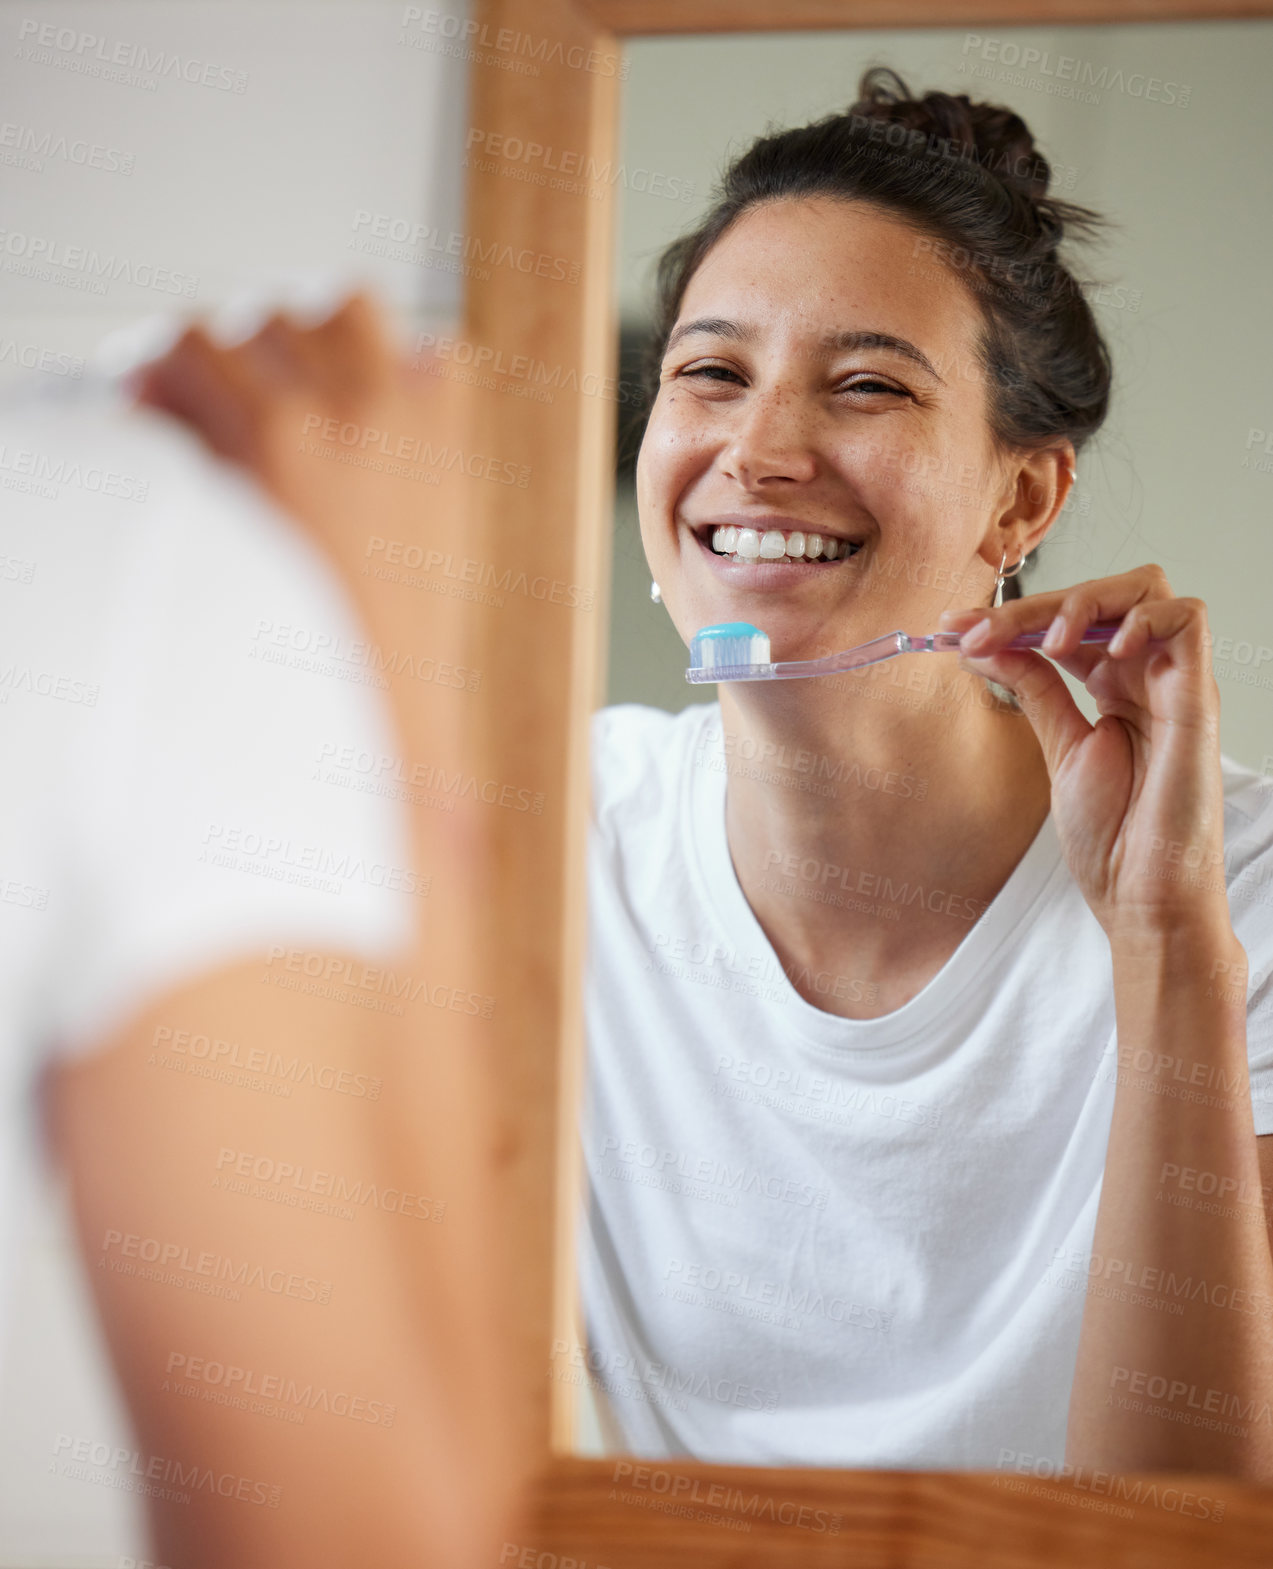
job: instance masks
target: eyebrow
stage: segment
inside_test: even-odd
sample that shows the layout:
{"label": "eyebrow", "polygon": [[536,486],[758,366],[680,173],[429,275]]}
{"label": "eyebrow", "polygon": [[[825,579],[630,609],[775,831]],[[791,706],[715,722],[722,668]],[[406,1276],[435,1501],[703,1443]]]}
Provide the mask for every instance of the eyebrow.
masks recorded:
{"label": "eyebrow", "polygon": [[[915,344],[894,334],[875,330],[851,329],[829,335],[826,341],[828,347],[838,352],[875,348],[892,351],[910,360],[943,385],[947,384],[930,360]],[[753,343],[759,335],[755,327],[723,318],[701,318],[680,325],[670,335],[665,352],[669,352],[684,338],[697,333],[709,334],[742,343]]]}

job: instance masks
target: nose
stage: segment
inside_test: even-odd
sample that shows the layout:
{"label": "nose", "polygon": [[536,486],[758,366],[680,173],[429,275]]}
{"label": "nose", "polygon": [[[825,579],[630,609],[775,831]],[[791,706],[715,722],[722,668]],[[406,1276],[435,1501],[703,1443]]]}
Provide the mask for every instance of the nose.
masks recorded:
{"label": "nose", "polygon": [[754,390],[738,413],[738,420],[720,458],[723,472],[748,489],[780,481],[807,482],[817,474],[817,460],[814,444],[814,424],[798,395],[789,389]]}

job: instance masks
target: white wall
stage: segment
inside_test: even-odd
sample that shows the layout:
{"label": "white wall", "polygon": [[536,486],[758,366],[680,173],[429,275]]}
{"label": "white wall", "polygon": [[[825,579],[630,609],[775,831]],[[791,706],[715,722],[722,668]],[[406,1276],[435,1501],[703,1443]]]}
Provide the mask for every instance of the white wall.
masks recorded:
{"label": "white wall", "polygon": [[[243,288],[292,274],[323,271],[370,284],[408,317],[451,312],[462,280],[454,273],[415,262],[357,250],[374,225],[355,222],[360,211],[449,233],[462,227],[459,170],[464,122],[464,67],[420,44],[440,44],[440,36],[403,23],[404,6],[373,0],[184,0],[22,1],[0,5],[0,225],[0,383],[22,373],[1,345],[11,339],[59,354],[86,354],[105,331],[149,313],[209,309]],[[34,241],[94,250],[116,275],[102,295],[84,289],[84,264],[45,268],[47,279],[26,271]],[[107,71],[133,75],[135,82],[109,79]],[[429,8],[456,13],[458,0]],[[28,370],[22,380],[38,383],[42,373]]]}
{"label": "white wall", "polygon": [[[1273,631],[1267,586],[1273,573],[1273,440],[1247,446],[1250,431],[1273,432],[1273,395],[1267,346],[1273,342],[1273,293],[1267,284],[1273,231],[1267,149],[1273,144],[1273,21],[1136,27],[946,30],[639,40],[633,43],[623,111],[622,155],[629,182],[666,193],[626,197],[617,275],[622,309],[630,321],[643,316],[653,259],[662,245],[693,223],[723,162],[766,128],[803,123],[852,103],[859,74],[869,63],[894,65],[915,91],[936,88],[1008,104],[1024,117],[1060,176],[1060,193],[1105,212],[1119,225],[1103,248],[1087,252],[1088,273],[1112,285],[1093,303],[1114,355],[1115,391],[1109,423],[1080,460],[1078,493],[1023,583],[1031,593],[1157,560],[1178,592],[1206,599],[1214,636],[1231,640],[1230,658],[1217,658],[1225,751],[1251,766],[1273,770]],[[610,699],[646,701],[675,710],[713,695],[683,683],[684,650],[662,611],[648,603],[648,580],[630,496],[619,498]],[[1047,91],[1083,75],[1106,84],[1092,104]],[[1051,53],[1022,86],[1013,46]],[[1057,68],[1062,55],[1081,63]]]}

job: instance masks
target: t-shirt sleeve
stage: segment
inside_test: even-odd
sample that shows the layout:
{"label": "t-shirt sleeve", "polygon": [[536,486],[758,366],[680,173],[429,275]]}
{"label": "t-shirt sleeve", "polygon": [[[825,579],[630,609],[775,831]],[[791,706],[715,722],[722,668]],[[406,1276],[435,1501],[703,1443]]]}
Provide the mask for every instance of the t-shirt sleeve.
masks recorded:
{"label": "t-shirt sleeve", "polygon": [[1248,1059],[1255,1130],[1257,1135],[1273,1134],[1273,962],[1267,961],[1263,973],[1251,972],[1255,983],[1247,998]]}
{"label": "t-shirt sleeve", "polygon": [[1244,786],[1229,799],[1229,810],[1240,813],[1240,824],[1226,848],[1226,868],[1230,910],[1235,932],[1247,955],[1246,975],[1217,975],[1215,988],[1227,992],[1245,986],[1247,1002],[1247,1051],[1255,1131],[1257,1135],[1273,1134],[1273,781],[1243,769]]}
{"label": "t-shirt sleeve", "polygon": [[406,821],[392,785],[396,745],[376,660],[333,570],[245,476],[203,454],[186,438],[149,422],[140,437],[130,430],[133,464],[152,475],[142,524],[118,542],[125,559],[107,590],[112,598],[93,657],[101,696],[66,752],[51,791],[59,853],[52,914],[56,923],[42,981],[42,1030],[48,1050],[63,1056],[88,1052],[149,999],[192,977],[248,956],[304,966],[318,953],[344,952],[373,961],[391,956],[405,944],[427,885],[408,864]]}

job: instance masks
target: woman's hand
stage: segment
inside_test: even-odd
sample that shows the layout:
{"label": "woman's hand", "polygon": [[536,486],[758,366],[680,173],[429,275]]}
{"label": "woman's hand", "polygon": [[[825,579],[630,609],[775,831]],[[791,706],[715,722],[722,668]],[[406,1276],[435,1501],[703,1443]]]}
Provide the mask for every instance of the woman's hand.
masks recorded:
{"label": "woman's hand", "polygon": [[235,346],[218,345],[201,325],[191,326],[166,355],[144,367],[133,380],[138,401],[171,413],[196,431],[217,454],[245,468],[304,527],[350,579],[363,573],[372,536],[420,539],[421,526],[454,527],[454,515],[445,504],[455,483],[446,471],[446,455],[456,449],[462,412],[457,387],[410,365],[397,350],[380,309],[367,296],[355,294],[318,326],[304,327],[282,314],[274,314],[256,334]]}
{"label": "woman's hand", "polygon": [[[201,326],[192,326],[168,353],[133,378],[139,401],[178,417],[219,455],[245,469],[300,526],[336,570],[368,645],[365,656],[383,677],[401,759],[457,767],[471,754],[475,710],[454,683],[456,671],[473,675],[474,608],[461,596],[427,591],[447,580],[417,576],[407,567],[464,559],[474,548],[466,428],[473,405],[464,388],[410,364],[396,347],[378,306],[356,294],[326,320],[310,328],[276,314],[253,337],[231,347],[215,342]],[[439,881],[454,846],[463,845],[476,863],[478,829],[457,810],[442,819],[421,794],[413,804],[418,871]],[[445,670],[447,679],[421,679],[418,672]]]}
{"label": "woman's hand", "polygon": [[[1219,750],[1219,694],[1210,663],[1210,635],[1203,601],[1175,597],[1160,566],[1147,565],[1126,573],[1083,583],[1067,590],[1027,596],[994,609],[946,613],[942,629],[963,631],[960,664],[1014,692],[1041,743],[1051,780],[1053,814],[1067,863],[1093,912],[1113,943],[1160,936],[1168,929],[1230,925],[1224,870],[1223,800]],[[1059,672],[1046,656],[1085,684],[1101,714],[1094,726],[1082,715]],[[1092,621],[1121,619],[1120,631],[1110,644],[1080,646],[1079,639]],[[1050,629],[1043,652],[1001,650],[1018,633]]]}

